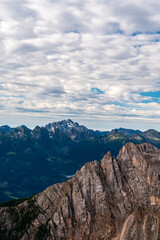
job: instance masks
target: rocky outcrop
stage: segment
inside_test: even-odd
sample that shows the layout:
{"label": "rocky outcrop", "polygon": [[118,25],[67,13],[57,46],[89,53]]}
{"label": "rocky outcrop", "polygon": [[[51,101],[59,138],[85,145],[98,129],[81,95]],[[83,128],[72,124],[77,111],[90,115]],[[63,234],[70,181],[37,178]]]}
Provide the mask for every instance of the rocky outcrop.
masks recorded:
{"label": "rocky outcrop", "polygon": [[48,187],[45,191],[26,200],[13,201],[9,203],[1,205],[0,212],[1,216],[0,223],[0,240],[6,240],[16,239],[25,240],[39,240],[43,239],[52,240],[58,240],[62,239],[71,240],[102,240],[156,240],[160,239],[160,189],[159,185],[160,175],[160,150],[153,146],[146,143],[138,145],[131,143],[127,143],[121,150],[117,158],[112,157],[110,151],[105,155],[100,164],[96,161],[88,163],[81,168],[72,179],[65,182]]}

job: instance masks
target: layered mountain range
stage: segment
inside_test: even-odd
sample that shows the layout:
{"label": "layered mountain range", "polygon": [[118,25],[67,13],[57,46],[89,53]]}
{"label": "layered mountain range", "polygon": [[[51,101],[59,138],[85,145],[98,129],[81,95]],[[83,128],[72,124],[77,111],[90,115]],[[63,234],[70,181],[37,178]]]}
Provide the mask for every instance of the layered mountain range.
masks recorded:
{"label": "layered mountain range", "polygon": [[25,126],[21,126],[16,128],[12,128],[8,126],[4,126],[0,127],[0,201],[6,201],[10,199],[27,197],[42,191],[48,186],[60,182],[65,181],[72,176],[86,163],[90,161],[96,160],[100,161],[103,156],[107,151],[111,151],[113,156],[117,156],[118,153],[122,146],[128,142],[139,143],[147,142],[153,144],[159,148],[160,148],[160,133],[155,130],[150,130],[143,132],[136,130],[119,128],[111,131],[96,131],[89,129],[84,126],[72,121],[69,119],[58,122],[51,123],[43,127],[36,127],[32,130]]}
{"label": "layered mountain range", "polygon": [[160,239],[160,187],[159,183],[160,177],[160,150],[151,144],[145,143],[139,145],[131,143],[124,144],[117,157],[113,157],[109,151],[100,162],[93,161],[86,164],[76,173],[74,177],[65,182],[56,184],[47,188],[46,190],[30,198],[21,200],[14,200],[10,202],[1,204],[0,211],[0,239],[15,240],[13,239],[26,240],[46,240],[57,240],[62,239],[71,240],[86,240],[90,239],[95,240],[156,240]]}

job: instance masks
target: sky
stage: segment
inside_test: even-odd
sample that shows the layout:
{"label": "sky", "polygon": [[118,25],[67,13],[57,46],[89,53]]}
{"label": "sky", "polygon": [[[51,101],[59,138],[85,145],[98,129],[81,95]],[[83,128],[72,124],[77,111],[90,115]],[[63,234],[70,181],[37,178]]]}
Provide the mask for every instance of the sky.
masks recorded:
{"label": "sky", "polygon": [[0,125],[7,124],[11,126],[16,126],[24,124],[32,128],[37,125],[41,126],[51,122],[69,118],[94,129],[109,129],[122,127],[145,130],[150,128],[160,130],[160,12],[160,1],[154,0],[83,0],[0,0]]}

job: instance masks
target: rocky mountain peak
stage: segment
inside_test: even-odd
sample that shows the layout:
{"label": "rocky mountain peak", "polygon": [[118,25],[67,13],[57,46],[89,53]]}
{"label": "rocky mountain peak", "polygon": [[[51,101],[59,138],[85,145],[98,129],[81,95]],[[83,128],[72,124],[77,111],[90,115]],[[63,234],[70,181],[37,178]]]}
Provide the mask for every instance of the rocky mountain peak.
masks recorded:
{"label": "rocky mountain peak", "polygon": [[64,120],[60,121],[47,124],[45,127],[46,128],[50,131],[54,128],[58,128],[59,129],[63,132],[67,132],[70,128],[78,128],[79,126],[80,125],[76,122],[74,122],[70,119],[66,120]]}
{"label": "rocky mountain peak", "polygon": [[126,136],[131,137],[137,133],[141,133],[141,131],[137,130],[122,128],[117,128],[119,129],[114,129],[110,132],[117,132],[125,135]]}
{"label": "rocky mountain peak", "polygon": [[155,140],[160,140],[160,134],[157,130],[151,129],[148,130],[144,132],[143,131],[143,136],[144,136],[154,141]]}
{"label": "rocky mountain peak", "polygon": [[139,145],[131,143],[127,143],[121,150],[117,158],[112,157],[110,151],[105,155],[100,164],[96,161],[90,162],[83,166],[72,179],[49,187],[43,192],[19,204],[14,202],[0,208],[1,219],[0,220],[0,239],[13,239],[15,235],[19,240],[38,239],[45,239],[49,240],[64,239],[68,240],[70,239],[77,240],[81,239],[85,240],[89,239],[120,240],[152,240],[158,240],[160,237],[160,189],[159,185],[160,167],[160,150],[147,143]]}
{"label": "rocky mountain peak", "polygon": [[117,158],[126,159],[124,158],[128,157],[132,158],[134,156],[138,156],[136,157],[142,156],[146,159],[151,159],[152,157],[157,157],[157,160],[160,158],[156,156],[159,156],[160,154],[160,150],[151,144],[145,143],[137,145],[132,143],[133,142],[128,142],[130,143],[125,144],[120,151],[118,156],[117,157]]}
{"label": "rocky mountain peak", "polygon": [[76,121],[75,123],[70,119],[66,120],[67,121],[64,120],[68,126],[68,127],[72,127],[74,125],[79,126],[79,125]]}
{"label": "rocky mountain peak", "polygon": [[4,126],[0,126],[0,131],[4,133],[7,133],[11,131],[13,129],[7,125],[2,125]]}
{"label": "rocky mountain peak", "polygon": [[74,122],[71,119],[65,120],[57,122],[50,123],[45,126],[45,128],[50,132],[54,132],[52,133],[58,132],[55,130],[59,129],[60,131],[61,132],[67,135],[72,141],[77,142],[82,141],[80,140],[84,139],[82,140],[87,139],[93,135],[94,131],[92,130],[87,129],[85,126],[81,125],[80,125],[76,122]]}

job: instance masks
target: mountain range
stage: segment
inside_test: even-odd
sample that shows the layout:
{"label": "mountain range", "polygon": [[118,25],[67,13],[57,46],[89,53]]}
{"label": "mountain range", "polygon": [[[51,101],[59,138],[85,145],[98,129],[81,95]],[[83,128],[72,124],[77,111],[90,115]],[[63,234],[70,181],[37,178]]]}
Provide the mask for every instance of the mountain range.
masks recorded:
{"label": "mountain range", "polygon": [[1,202],[16,198],[23,198],[37,193],[42,191],[49,186],[56,183],[65,181],[70,178],[87,162],[96,160],[100,161],[104,154],[109,150],[115,158],[124,144],[131,142],[138,144],[146,142],[154,145],[160,149],[160,133],[155,130],[149,130],[144,132],[137,130],[127,129],[121,128],[110,131],[96,131],[89,129],[84,126],[72,121],[71,119],[61,121],[47,124],[45,127],[36,127],[32,130],[24,126],[13,128],[6,126],[0,127],[0,200]]}
{"label": "mountain range", "polygon": [[94,161],[87,163],[76,173],[74,177],[65,182],[52,185],[42,192],[26,199],[13,200],[6,203],[0,204],[0,240],[29,240],[64,240],[90,240],[160,240],[160,187],[159,183],[160,177],[160,150],[151,144],[145,143],[136,145],[130,142],[124,145],[116,158],[109,151],[100,162]]}

